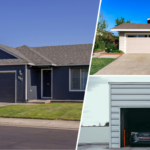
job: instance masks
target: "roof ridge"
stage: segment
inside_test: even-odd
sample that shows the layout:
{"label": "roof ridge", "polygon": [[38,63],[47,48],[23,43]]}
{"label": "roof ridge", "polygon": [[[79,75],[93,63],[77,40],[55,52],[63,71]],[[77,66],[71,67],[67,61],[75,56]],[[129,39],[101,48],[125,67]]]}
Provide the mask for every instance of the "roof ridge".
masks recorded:
{"label": "roof ridge", "polygon": [[35,53],[39,56],[43,58],[45,60],[51,63],[52,64],[53,63],[52,60],[50,60],[41,54],[36,51],[31,47],[29,47],[30,50]]}
{"label": "roof ridge", "polygon": [[86,44],[77,44],[65,45],[56,45],[48,46],[44,46],[32,47],[29,48],[37,48],[40,47],[38,48],[43,47],[54,47],[67,46],[71,46],[84,45],[92,45],[92,43],[88,43]]}

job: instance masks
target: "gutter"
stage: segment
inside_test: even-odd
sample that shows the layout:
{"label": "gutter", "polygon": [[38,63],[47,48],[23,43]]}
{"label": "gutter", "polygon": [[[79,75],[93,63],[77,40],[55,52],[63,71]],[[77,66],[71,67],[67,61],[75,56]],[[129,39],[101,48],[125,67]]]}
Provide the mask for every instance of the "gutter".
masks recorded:
{"label": "gutter", "polygon": [[150,31],[150,29],[111,29],[111,31]]}

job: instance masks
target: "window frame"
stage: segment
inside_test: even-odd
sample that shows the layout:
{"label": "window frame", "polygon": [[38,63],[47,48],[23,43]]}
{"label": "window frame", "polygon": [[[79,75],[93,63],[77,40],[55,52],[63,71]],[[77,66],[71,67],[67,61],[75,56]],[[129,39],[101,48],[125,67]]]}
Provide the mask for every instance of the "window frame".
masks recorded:
{"label": "window frame", "polygon": [[[88,68],[69,68],[69,91],[72,92],[84,92],[86,91],[81,89],[82,85],[81,79],[82,80],[81,70],[83,69],[87,69],[89,72]],[[75,90],[71,89],[71,70],[74,69],[79,69],[80,71],[80,90]],[[88,76],[87,74],[87,78],[88,80]],[[86,84],[87,84],[87,83],[86,82]]]}

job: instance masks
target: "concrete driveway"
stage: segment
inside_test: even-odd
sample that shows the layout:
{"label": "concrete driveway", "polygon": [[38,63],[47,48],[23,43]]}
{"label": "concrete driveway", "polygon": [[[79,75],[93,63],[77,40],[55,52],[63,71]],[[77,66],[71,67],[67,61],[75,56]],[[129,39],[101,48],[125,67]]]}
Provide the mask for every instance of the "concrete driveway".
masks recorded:
{"label": "concrete driveway", "polygon": [[119,58],[108,65],[102,69],[100,70],[95,74],[93,75],[150,75],[150,54],[125,54],[123,55]]}

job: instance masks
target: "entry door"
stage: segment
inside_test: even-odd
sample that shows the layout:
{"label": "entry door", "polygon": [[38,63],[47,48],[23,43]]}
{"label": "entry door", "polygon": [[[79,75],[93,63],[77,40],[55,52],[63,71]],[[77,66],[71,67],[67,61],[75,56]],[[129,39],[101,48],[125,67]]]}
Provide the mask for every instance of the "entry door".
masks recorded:
{"label": "entry door", "polygon": [[46,98],[51,98],[51,70],[43,70],[43,97]]}

